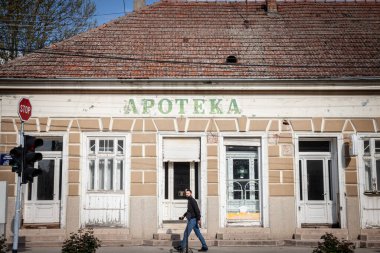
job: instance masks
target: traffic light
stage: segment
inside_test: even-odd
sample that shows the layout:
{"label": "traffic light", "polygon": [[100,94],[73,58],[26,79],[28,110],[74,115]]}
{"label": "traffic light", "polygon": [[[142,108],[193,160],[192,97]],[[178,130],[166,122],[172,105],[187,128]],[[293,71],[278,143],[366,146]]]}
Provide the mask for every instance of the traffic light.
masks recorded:
{"label": "traffic light", "polygon": [[13,166],[12,167],[12,172],[15,172],[19,174],[22,172],[22,166],[23,152],[23,148],[20,146],[13,148],[9,153],[12,158],[13,159],[9,161],[9,165]]}
{"label": "traffic light", "polygon": [[24,157],[24,163],[22,177],[22,183],[25,184],[29,182],[33,183],[33,178],[41,174],[43,170],[39,169],[35,169],[34,166],[35,162],[42,160],[43,157],[41,153],[37,153],[35,152],[35,148],[36,148],[43,145],[43,140],[32,136],[25,135],[24,138],[24,149],[25,153]]}

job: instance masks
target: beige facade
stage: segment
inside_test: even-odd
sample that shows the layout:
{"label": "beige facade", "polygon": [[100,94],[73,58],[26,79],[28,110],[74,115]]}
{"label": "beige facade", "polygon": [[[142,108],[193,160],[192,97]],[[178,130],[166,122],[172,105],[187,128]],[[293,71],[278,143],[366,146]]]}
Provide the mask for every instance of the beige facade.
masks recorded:
{"label": "beige facade", "polygon": [[[163,139],[173,137],[198,138],[201,152],[200,159],[197,163],[204,176],[198,181],[199,199],[205,225],[203,229],[209,239],[221,233],[227,234],[234,230],[239,231],[239,226],[231,226],[227,221],[230,216],[225,206],[227,201],[226,182],[228,176],[226,172],[226,147],[223,143],[230,139],[248,140],[257,139],[259,151],[257,158],[260,174],[258,219],[250,217],[258,222],[245,228],[255,230],[262,228],[268,234],[267,239],[291,239],[298,229],[308,224],[300,220],[299,203],[300,194],[299,189],[300,178],[298,161],[300,157],[298,142],[303,138],[317,138],[333,140],[335,147],[337,178],[334,182],[336,189],[339,220],[322,225],[336,226],[348,231],[349,238],[354,239],[359,235],[361,230],[359,177],[357,156],[350,155],[349,148],[353,145],[351,136],[361,132],[375,136],[380,132],[379,118],[375,117],[304,117],[254,117],[247,115],[241,115],[224,117],[206,114],[199,117],[180,115],[173,117],[154,116],[144,117],[110,117],[105,114],[98,117],[70,117],[63,115],[37,117],[38,113],[25,123],[25,133],[42,137],[61,136],[63,141],[62,160],[62,171],[61,208],[59,221],[53,224],[67,234],[86,224],[87,214],[83,208],[87,193],[88,175],[88,143],[91,138],[103,137],[107,138],[115,136],[125,138],[125,175],[124,179],[125,203],[125,218],[114,231],[124,228],[131,238],[151,239],[153,234],[165,231],[169,225],[164,222],[162,207],[164,191],[163,172],[165,165],[163,154]],[[18,144],[19,119],[15,116],[1,115],[1,152],[6,153]],[[6,165],[0,169],[0,179],[8,182],[9,202],[7,232],[9,237],[14,204],[16,176]],[[107,225],[95,226],[96,229],[104,229]],[[31,224],[24,223],[24,231]],[[23,215],[29,210],[23,208]],[[38,223],[37,227],[47,225]],[[339,162],[344,156],[344,163]],[[107,206],[102,211],[107,212]]]}

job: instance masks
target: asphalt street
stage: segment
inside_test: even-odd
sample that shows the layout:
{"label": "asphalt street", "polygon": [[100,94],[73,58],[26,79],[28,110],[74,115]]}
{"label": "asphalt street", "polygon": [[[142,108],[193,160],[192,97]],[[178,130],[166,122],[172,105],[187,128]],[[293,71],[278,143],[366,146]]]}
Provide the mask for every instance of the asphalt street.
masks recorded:
{"label": "asphalt street", "polygon": [[[288,247],[210,247],[208,253],[235,253],[270,253],[274,252],[289,253],[311,253],[314,248]],[[171,248],[167,247],[138,246],[130,246],[128,247],[103,247],[98,249],[97,253],[175,253],[176,251]],[[41,248],[23,249],[19,249],[18,252],[23,253],[60,253],[62,248],[39,247]],[[357,253],[380,253],[380,249],[365,249],[359,248],[354,251]],[[197,248],[192,251],[194,252],[198,252]]]}

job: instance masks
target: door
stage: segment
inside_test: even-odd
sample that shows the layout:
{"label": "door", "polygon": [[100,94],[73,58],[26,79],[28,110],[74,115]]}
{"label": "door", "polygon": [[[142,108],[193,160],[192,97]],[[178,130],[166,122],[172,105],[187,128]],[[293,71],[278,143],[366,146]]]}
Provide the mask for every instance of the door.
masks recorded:
{"label": "door", "polygon": [[164,222],[173,221],[178,221],[180,216],[181,216],[186,212],[187,208],[187,200],[185,196],[185,189],[191,188],[193,195],[194,199],[198,199],[198,189],[199,183],[198,163],[194,162],[164,162],[164,179],[165,191],[163,205],[164,208],[163,217]]}
{"label": "door", "polygon": [[336,223],[335,215],[334,211],[336,208],[333,187],[332,183],[333,179],[332,168],[332,160],[326,157],[306,157],[299,160],[300,188],[300,195],[301,203],[300,207],[302,211],[303,217],[302,223],[321,224],[331,224]]}
{"label": "door", "polygon": [[62,163],[61,157],[44,154],[43,153],[44,159],[38,162],[38,168],[42,170],[42,174],[37,177],[35,177],[33,183],[28,183],[26,186],[26,192],[24,210],[24,223],[40,224],[53,223],[60,223],[61,191]]}
{"label": "door", "polygon": [[[260,172],[257,153],[259,148],[255,147],[243,147],[243,149],[248,149],[236,152],[236,148],[227,146],[227,193],[227,212],[226,216],[228,225],[243,223],[255,225],[261,225],[261,193]],[[235,151],[228,152],[228,150],[233,150]]]}
{"label": "door", "polygon": [[336,143],[336,139],[332,138],[318,138],[313,137],[309,138],[300,138],[298,144],[299,157],[296,174],[297,180],[297,185],[298,221],[303,227],[319,225],[335,226],[339,225],[340,210],[337,203],[339,199],[339,188]]}

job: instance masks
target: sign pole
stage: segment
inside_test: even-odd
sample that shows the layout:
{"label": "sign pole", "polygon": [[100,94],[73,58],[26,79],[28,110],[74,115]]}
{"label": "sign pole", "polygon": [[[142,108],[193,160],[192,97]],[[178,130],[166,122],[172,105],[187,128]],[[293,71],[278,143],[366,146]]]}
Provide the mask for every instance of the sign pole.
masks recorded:
{"label": "sign pole", "polygon": [[[16,202],[15,211],[13,235],[13,244],[12,253],[17,253],[18,249],[19,233],[20,220],[21,206],[21,194],[22,172],[18,174],[17,185],[17,189]],[[20,138],[21,147],[24,148],[24,121],[21,121],[21,125]],[[24,158],[24,154],[22,158],[21,166],[23,169]]]}

